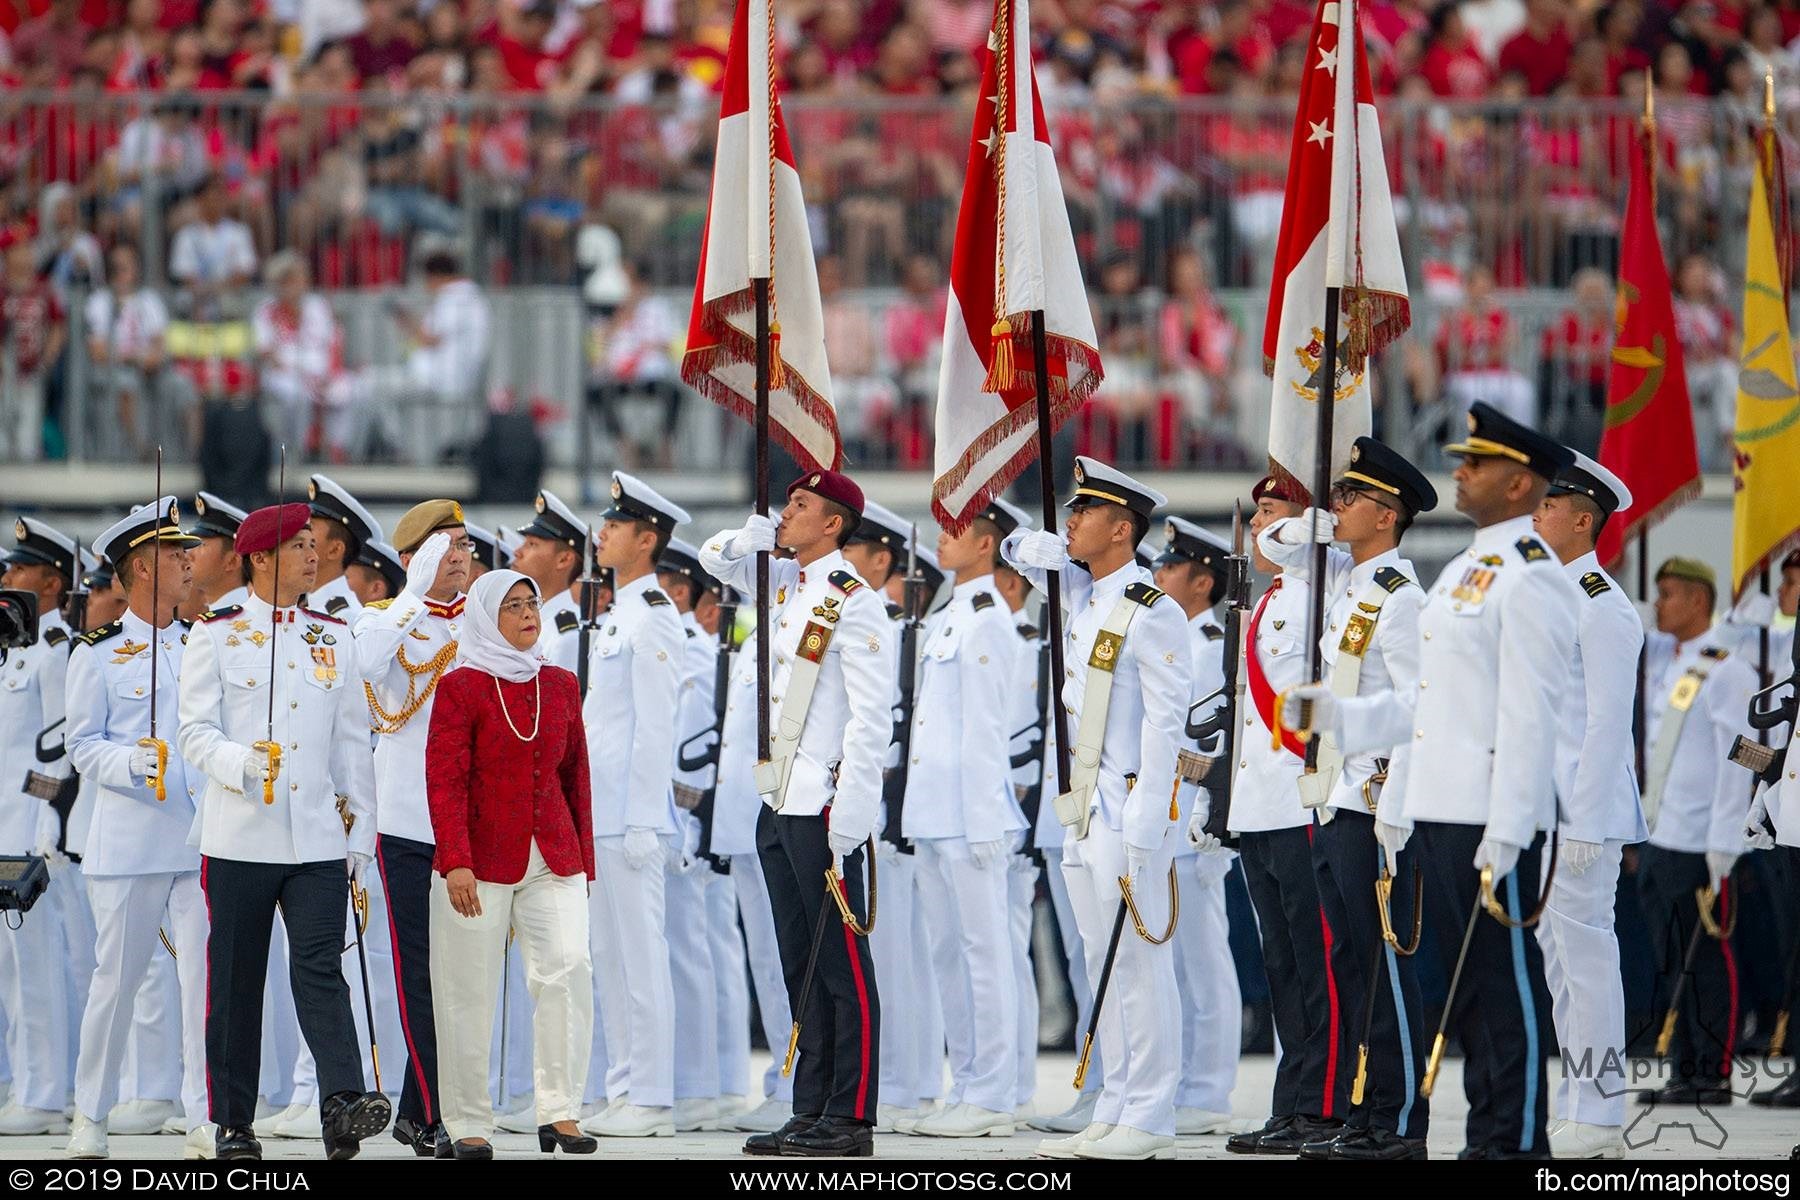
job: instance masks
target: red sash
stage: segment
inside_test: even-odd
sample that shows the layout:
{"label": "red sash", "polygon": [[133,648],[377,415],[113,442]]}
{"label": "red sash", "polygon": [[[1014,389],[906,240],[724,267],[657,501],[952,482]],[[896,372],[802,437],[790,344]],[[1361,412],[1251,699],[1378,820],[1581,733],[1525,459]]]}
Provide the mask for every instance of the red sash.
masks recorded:
{"label": "red sash", "polygon": [[[1271,598],[1280,590],[1282,580],[1278,577],[1259,603],[1250,622],[1246,657],[1248,677],[1248,687],[1256,713],[1261,720],[1265,735],[1274,728],[1274,703],[1276,694],[1260,663],[1257,648],[1258,631],[1264,611]],[[1281,729],[1281,745],[1302,761],[1305,755],[1305,746],[1291,730]]]}

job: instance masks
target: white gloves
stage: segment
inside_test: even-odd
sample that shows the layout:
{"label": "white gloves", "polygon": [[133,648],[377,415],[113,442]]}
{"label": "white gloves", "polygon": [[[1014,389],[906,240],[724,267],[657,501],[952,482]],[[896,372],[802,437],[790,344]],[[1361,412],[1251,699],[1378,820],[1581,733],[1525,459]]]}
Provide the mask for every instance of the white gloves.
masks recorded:
{"label": "white gloves", "polygon": [[1309,703],[1311,709],[1309,722],[1311,730],[1331,734],[1335,739],[1339,737],[1342,714],[1337,699],[1328,686],[1320,683],[1310,683],[1294,687],[1287,692],[1281,711],[1281,724],[1285,729],[1297,731],[1302,727],[1302,706]]}
{"label": "white gloves", "polygon": [[55,809],[47,802],[41,802],[36,816],[31,853],[49,858],[55,858],[57,854],[57,845],[61,832],[61,821]]}
{"label": "white gloves", "polygon": [[1719,892],[1721,886],[1730,876],[1739,856],[1734,853],[1715,851],[1707,851],[1705,856],[1709,874],[1709,882],[1715,894]]}
{"label": "white gloves", "polygon": [[246,791],[253,790],[260,790],[264,783],[270,779],[270,760],[266,749],[251,747],[245,759],[243,770],[243,778]]}
{"label": "white gloves", "polygon": [[1498,883],[1513,872],[1522,851],[1520,847],[1485,834],[1474,857],[1473,864],[1477,870],[1492,866],[1494,884]]}
{"label": "white gloves", "polygon": [[1383,822],[1378,819],[1375,824],[1375,838],[1385,853],[1390,873],[1398,871],[1398,856],[1409,841],[1412,830],[1410,826],[1397,826]]}
{"label": "white gloves", "polygon": [[1126,844],[1125,849],[1127,875],[1135,892],[1140,886],[1148,864],[1154,852]]}
{"label": "white gloves", "polygon": [[835,866],[841,874],[843,860],[855,854],[864,844],[865,838],[846,833],[842,833],[834,829],[828,832],[828,844]]}
{"label": "white gloves", "polygon": [[1735,624],[1755,627],[1770,625],[1776,612],[1776,597],[1772,594],[1765,594],[1758,591],[1747,591],[1730,612],[1730,621]]}
{"label": "white gloves", "polygon": [[972,863],[978,868],[985,869],[1000,861],[1005,853],[1005,842],[1003,838],[983,841],[970,841],[969,846]]}
{"label": "white gloves", "polygon": [[132,749],[130,758],[129,767],[132,777],[137,780],[146,781],[154,774],[157,766],[158,755],[154,746],[137,746]]}
{"label": "white gloves", "polygon": [[728,548],[735,557],[746,557],[761,552],[772,552],[776,547],[776,523],[764,514],[752,514],[742,529],[731,538]]}
{"label": "white gloves", "polygon": [[1222,844],[1218,838],[1205,830],[1205,825],[1210,813],[1205,806],[1197,804],[1189,820],[1186,831],[1186,836],[1189,843],[1203,854],[1214,854],[1222,848]]}
{"label": "white gloves", "polygon": [[360,886],[365,871],[372,859],[370,855],[362,852],[352,850],[347,853],[347,869],[350,880]]}
{"label": "white gloves", "polygon": [[1560,853],[1564,866],[1572,875],[1581,876],[1601,856],[1602,846],[1596,843],[1572,839],[1568,839],[1563,842]]}
{"label": "white gloves", "polygon": [[440,530],[429,536],[413,554],[406,571],[405,590],[421,600],[433,589],[439,569],[450,548],[450,539],[448,533]]}
{"label": "white gloves", "polygon": [[1066,567],[1068,560],[1066,545],[1060,533],[1047,530],[1033,530],[1022,534],[1015,546],[1015,555],[1018,565],[1049,571],[1059,571]]}
{"label": "white gloves", "polygon": [[1767,785],[1759,782],[1755,790],[1751,806],[1746,818],[1744,832],[1747,848],[1755,850],[1773,849],[1776,840],[1766,827],[1767,813]]}
{"label": "white gloves", "polygon": [[1330,511],[1308,507],[1298,517],[1289,519],[1278,532],[1278,539],[1285,544],[1328,543],[1334,540],[1338,518]]}
{"label": "white gloves", "polygon": [[658,863],[664,853],[656,831],[647,827],[629,827],[624,834],[622,852],[628,866],[634,870],[644,870]]}

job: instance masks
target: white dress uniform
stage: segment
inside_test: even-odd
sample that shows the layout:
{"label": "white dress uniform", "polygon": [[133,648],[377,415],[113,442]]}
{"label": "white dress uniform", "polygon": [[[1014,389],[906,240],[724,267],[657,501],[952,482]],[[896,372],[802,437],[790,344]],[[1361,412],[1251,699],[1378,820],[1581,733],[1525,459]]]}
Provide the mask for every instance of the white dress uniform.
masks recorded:
{"label": "white dress uniform", "polygon": [[1749,695],[1757,689],[1755,670],[1743,657],[1730,653],[1716,629],[1683,643],[1664,633],[1650,632],[1646,640],[1646,755],[1652,758],[1665,722],[1673,719],[1671,699],[1680,680],[1691,672],[1705,672],[1688,717],[1683,721],[1663,787],[1650,772],[1642,805],[1655,814],[1648,822],[1648,843],[1661,849],[1692,854],[1742,852],[1741,828],[1749,794],[1746,774],[1726,757],[1737,735],[1751,733],[1746,723]]}
{"label": "white dress uniform", "polygon": [[[1008,866],[1016,836],[1027,827],[1011,785],[1008,718],[1020,641],[989,574],[957,584],[947,605],[935,615],[922,648],[922,664],[913,713],[903,835],[914,844],[921,875],[919,897],[925,908],[950,1055],[950,1105],[967,1104],[1010,1127],[1017,1094],[1017,979],[1013,973]],[[915,1131],[930,1135],[942,1123],[927,1117]]]}
{"label": "white dress uniform", "polygon": [[580,615],[579,601],[571,589],[564,589],[543,603],[541,611],[543,620],[540,652],[546,661],[574,672],[579,658],[579,637]]}
{"label": "white dress uniform", "polygon": [[363,609],[363,605],[350,586],[347,575],[341,575],[309,592],[306,598],[306,606],[325,612],[352,626],[356,623]]}
{"label": "white dress uniform", "polygon": [[[1068,640],[1061,693],[1073,738],[1080,727],[1088,683],[1087,671],[1104,625],[1130,588],[1143,606],[1113,662],[1110,702],[1090,804],[1093,815],[1085,838],[1067,837],[1062,866],[1075,919],[1081,928],[1089,978],[1098,981],[1121,894],[1117,879],[1127,874],[1127,847],[1150,855],[1136,890],[1136,903],[1147,929],[1161,929],[1170,917],[1166,887],[1176,843],[1170,809],[1175,788],[1177,750],[1183,737],[1192,666],[1185,619],[1177,606],[1149,584],[1149,571],[1131,561],[1098,580],[1073,563],[1060,572]],[[1152,945],[1127,930],[1121,938],[1099,1029],[1106,1077],[1092,1118],[1096,1127],[1123,1127],[1157,1139],[1173,1139],[1182,1018],[1171,947]],[[1077,500],[1083,497],[1086,477],[1111,490],[1125,488],[1142,497],[1142,486],[1102,465],[1077,458]],[[1020,535],[1013,534],[1002,552],[1037,588],[1044,584],[1045,572],[1019,563],[1012,555]],[[1073,1152],[1085,1155],[1106,1139],[1098,1134]]]}
{"label": "white dress uniform", "polygon": [[[1013,850],[1008,856],[1008,912],[1012,973],[1018,984],[1015,1044],[1016,1065],[1015,1111],[1029,1116],[1035,1102],[1040,1014],[1038,975],[1030,955],[1040,866],[1031,837],[1032,814],[1025,813],[1021,803],[1021,817],[1027,827],[1013,835]],[[1038,647],[1042,641],[1028,611],[1023,607],[1010,615],[1018,640],[1009,687],[1009,760],[1016,760],[1021,750],[1030,755],[1030,761],[1010,769],[1013,794],[1022,800],[1026,790],[1041,781],[1043,740],[1031,742],[1038,719]]]}
{"label": "white dress uniform", "polygon": [[[641,1107],[673,1108],[674,1004],[664,909],[665,856],[673,850],[676,827],[672,790],[677,709],[686,638],[673,604],[657,587],[654,573],[621,584],[589,651],[589,691],[582,707],[589,745],[597,881],[590,898],[596,989],[608,1056],[607,1097]],[[662,844],[664,857],[644,867],[632,866],[623,853],[628,830],[653,830]]]}
{"label": "white dress uniform", "polygon": [[678,798],[673,852],[665,868],[665,919],[673,992],[674,1025],[684,1032],[674,1045],[673,1087],[676,1105],[684,1110],[676,1115],[677,1128],[710,1128],[716,1123],[721,1074],[720,1014],[707,895],[714,871],[699,854],[700,822],[691,809],[706,789],[709,770],[681,771],[679,749],[712,728],[716,642],[704,635],[692,611],[679,614],[683,634],[673,742],[675,753],[672,776]]}

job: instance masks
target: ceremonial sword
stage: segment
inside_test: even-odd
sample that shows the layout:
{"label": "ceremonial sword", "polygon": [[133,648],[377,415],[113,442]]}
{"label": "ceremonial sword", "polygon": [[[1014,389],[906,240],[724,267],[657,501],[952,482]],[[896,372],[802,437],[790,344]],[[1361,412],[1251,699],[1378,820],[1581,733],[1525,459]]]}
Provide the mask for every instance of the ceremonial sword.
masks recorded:
{"label": "ceremonial sword", "polygon": [[273,728],[279,631],[280,589],[279,563],[282,540],[281,516],[285,501],[286,446],[284,442],[280,449],[276,514],[276,541],[273,554],[273,579],[271,591],[270,671],[266,735],[265,740],[254,743],[253,748],[265,751],[269,759],[263,785],[263,801],[266,806],[274,804],[274,783],[280,771],[281,746],[274,736]]}

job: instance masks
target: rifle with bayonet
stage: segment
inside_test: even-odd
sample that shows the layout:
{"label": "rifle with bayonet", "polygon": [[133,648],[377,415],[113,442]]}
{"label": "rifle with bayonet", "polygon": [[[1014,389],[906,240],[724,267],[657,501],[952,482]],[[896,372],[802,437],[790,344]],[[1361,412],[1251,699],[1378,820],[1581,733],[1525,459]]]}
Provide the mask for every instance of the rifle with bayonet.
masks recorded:
{"label": "rifle with bayonet", "polygon": [[[1729,760],[1750,770],[1760,782],[1772,787],[1780,780],[1796,728],[1796,719],[1800,714],[1800,629],[1793,640],[1789,674],[1757,692],[1751,697],[1747,716],[1748,724],[1760,734],[1758,742],[1739,735],[1728,756]],[[1780,748],[1768,744],[1768,733],[1784,726],[1788,727],[1789,737]]]}
{"label": "rifle with bayonet", "polygon": [[902,836],[904,799],[909,775],[911,734],[916,698],[918,639],[929,597],[924,595],[924,580],[918,569],[916,524],[911,531],[902,597],[903,610],[898,673],[899,697],[894,709],[893,744],[899,752],[896,765],[884,772],[883,788],[886,822],[880,837],[903,853],[913,852]]}
{"label": "rifle with bayonet", "polygon": [[1251,561],[1245,545],[1246,530],[1240,503],[1234,507],[1232,554],[1227,559],[1226,585],[1223,592],[1226,653],[1224,657],[1222,687],[1192,704],[1188,711],[1185,733],[1202,747],[1200,751],[1181,750],[1177,764],[1184,780],[1205,786],[1211,799],[1205,831],[1225,843],[1231,840],[1228,834],[1237,723],[1243,700],[1243,637],[1249,608]]}
{"label": "rifle with bayonet", "polygon": [[[712,780],[704,790],[692,813],[700,824],[699,854],[717,874],[729,874],[729,860],[713,854],[711,847],[713,821],[721,758],[723,734],[729,697],[732,651],[737,612],[737,599],[733,596],[721,600],[719,607],[718,646],[715,659],[713,724],[690,737],[678,746],[677,765],[685,773],[713,767]],[[690,749],[697,742],[706,743],[697,752]]]}
{"label": "rifle with bayonet", "polygon": [[594,549],[591,537],[584,535],[583,572],[578,581],[578,603],[580,614],[578,629],[578,650],[577,675],[579,696],[584,702],[588,691],[590,666],[589,655],[593,631],[598,627],[598,590],[600,581],[594,571]]}
{"label": "rifle with bayonet", "polygon": [[1019,733],[1027,739],[1025,745],[1010,757],[1010,766],[1015,771],[1030,766],[1038,768],[1032,773],[1031,783],[1021,788],[1018,799],[1027,824],[1023,851],[1040,867],[1046,864],[1036,844],[1035,834],[1041,803],[1049,706],[1058,700],[1051,693],[1051,649],[1047,630],[1048,606],[1046,601],[1039,609],[1036,698],[1037,702],[1032,723]]}

